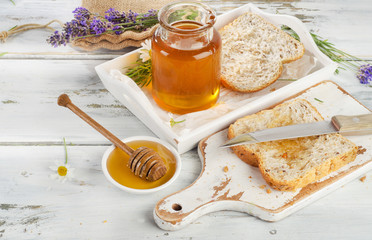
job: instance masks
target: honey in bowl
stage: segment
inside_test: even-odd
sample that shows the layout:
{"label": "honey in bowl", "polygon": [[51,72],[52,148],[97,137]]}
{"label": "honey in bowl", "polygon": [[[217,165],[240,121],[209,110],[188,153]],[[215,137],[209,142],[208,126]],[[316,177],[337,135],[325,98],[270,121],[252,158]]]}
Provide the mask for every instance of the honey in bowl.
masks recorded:
{"label": "honey in bowl", "polygon": [[[209,10],[207,6],[197,3],[177,3],[166,6],[162,9],[159,14],[160,25],[153,36],[152,41],[152,95],[156,103],[162,108],[173,113],[182,114],[207,109],[214,105],[218,99],[220,88],[221,41],[220,35],[213,26],[215,17],[213,11]],[[175,16],[183,15],[184,17],[175,19]],[[190,12],[189,16],[187,13],[188,9]]]}
{"label": "honey in bowl", "polygon": [[126,187],[136,189],[150,189],[155,188],[162,185],[167,182],[172,178],[175,173],[176,169],[176,159],[172,152],[165,147],[159,143],[151,141],[143,140],[138,140],[125,143],[133,149],[136,149],[142,146],[150,148],[157,152],[164,161],[164,163],[167,168],[167,172],[163,177],[156,181],[151,182],[134,175],[134,174],[127,165],[129,160],[129,156],[120,149],[116,148],[112,151],[108,157],[106,165],[109,175],[118,183]]}

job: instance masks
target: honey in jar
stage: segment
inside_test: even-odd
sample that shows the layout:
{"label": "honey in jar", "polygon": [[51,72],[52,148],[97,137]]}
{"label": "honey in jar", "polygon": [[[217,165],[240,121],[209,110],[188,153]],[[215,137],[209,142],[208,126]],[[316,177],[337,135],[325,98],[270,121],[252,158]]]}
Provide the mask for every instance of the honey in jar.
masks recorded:
{"label": "honey in jar", "polygon": [[166,6],[161,9],[159,13],[159,19],[160,25],[153,36],[152,43],[152,94],[155,101],[161,108],[174,113],[181,114],[207,109],[215,104],[219,97],[220,83],[221,43],[221,39],[219,34],[213,26],[215,19],[215,14],[212,9],[201,3],[191,2],[178,2]]}
{"label": "honey in jar", "polygon": [[155,142],[142,140],[143,141],[134,141],[125,143],[133,149],[136,149],[142,146],[150,148],[157,152],[164,161],[167,171],[165,175],[158,180],[150,182],[135,175],[134,174],[127,165],[129,158],[128,154],[127,154],[117,147],[112,151],[107,160],[107,169],[110,175],[115,181],[124,186],[135,189],[149,189],[157,187],[162,185],[167,182],[172,178],[175,173],[176,169],[176,159],[172,152],[165,147],[159,143]]}

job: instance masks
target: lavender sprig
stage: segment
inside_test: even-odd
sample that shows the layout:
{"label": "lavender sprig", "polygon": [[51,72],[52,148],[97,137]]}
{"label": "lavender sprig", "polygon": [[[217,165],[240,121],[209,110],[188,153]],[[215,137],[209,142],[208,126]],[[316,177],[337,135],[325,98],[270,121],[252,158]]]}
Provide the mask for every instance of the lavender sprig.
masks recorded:
{"label": "lavender sprig", "polygon": [[[352,55],[345,52],[336,48],[332,43],[328,42],[328,40],[321,37],[315,34],[310,32],[310,34],[316,44],[321,52],[328,56],[332,60],[340,64],[340,69],[348,69],[352,71],[356,72],[356,75],[359,80],[361,84],[368,84],[372,85],[372,65],[365,61]],[[285,31],[298,41],[300,41],[300,39],[296,32],[291,29],[290,27],[283,25],[281,29]],[[337,68],[336,73],[340,72]]]}
{"label": "lavender sprig", "polygon": [[78,39],[94,36],[99,36],[105,34],[114,34],[119,35],[128,30],[140,32],[145,30],[157,24],[158,20],[157,15],[158,11],[151,9],[147,13],[141,14],[136,13],[130,10],[127,13],[123,12],[122,13],[112,8],[107,11],[105,16],[94,14],[85,8],[79,7],[73,11],[74,17],[70,22],[66,22],[61,32],[55,31],[47,40],[48,43],[55,47],[64,45]]}
{"label": "lavender sprig", "polygon": [[104,33],[111,28],[112,30],[112,23],[110,22],[106,22],[102,20],[95,16],[90,24],[89,28],[90,32],[96,35],[100,35]]}
{"label": "lavender sprig", "polygon": [[82,20],[89,19],[91,14],[86,8],[82,7],[79,7],[75,9],[72,13],[74,13],[74,18],[78,20]]}
{"label": "lavender sprig", "polygon": [[365,84],[372,84],[372,66],[371,64],[361,65],[357,73],[357,78],[359,79],[360,83]]}

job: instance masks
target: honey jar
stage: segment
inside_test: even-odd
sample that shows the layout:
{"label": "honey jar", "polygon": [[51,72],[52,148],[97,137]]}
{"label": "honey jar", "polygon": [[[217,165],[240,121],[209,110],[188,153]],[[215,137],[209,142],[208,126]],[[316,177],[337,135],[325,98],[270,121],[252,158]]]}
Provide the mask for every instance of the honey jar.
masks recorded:
{"label": "honey jar", "polygon": [[214,11],[207,5],[197,2],[176,2],[164,6],[159,12],[159,21],[160,25],[154,34],[152,40],[152,74],[153,78],[152,87],[152,94],[155,101],[164,110],[178,114],[182,114],[207,109],[214,105],[218,99],[220,88],[221,41],[218,31],[213,27],[215,22],[216,16]]}

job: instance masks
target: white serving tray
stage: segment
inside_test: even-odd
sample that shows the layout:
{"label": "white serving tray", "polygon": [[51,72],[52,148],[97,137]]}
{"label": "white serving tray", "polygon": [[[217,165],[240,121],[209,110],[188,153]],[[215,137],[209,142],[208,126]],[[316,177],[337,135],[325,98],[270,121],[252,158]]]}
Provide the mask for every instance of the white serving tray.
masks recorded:
{"label": "white serving tray", "polygon": [[[207,110],[184,115],[175,115],[167,112],[159,108],[153,100],[148,89],[142,89],[137,86],[132,79],[123,74],[125,67],[133,64],[138,58],[140,49],[131,52],[100,65],[95,68],[104,85],[111,93],[160,138],[167,141],[172,144],[181,154],[197,146],[198,142],[205,137],[215,132],[228,126],[233,120],[248,114],[254,113],[275,103],[284,100],[289,95],[303,90],[321,81],[329,78],[334,72],[338,65],[332,61],[326,56],[320,52],[303,23],[295,17],[283,15],[265,13],[252,4],[247,4],[217,17],[217,21],[215,27],[219,29],[241,15],[246,12],[253,12],[260,15],[276,26],[286,25],[296,31],[305,47],[306,51],[304,58],[309,62],[300,59],[292,64],[299,64],[291,68],[296,69],[305,69],[312,63],[312,67],[304,70],[297,81],[283,81],[279,80],[270,86],[258,92],[245,94],[233,92],[226,89],[221,89],[221,96],[215,107]],[[170,124],[171,117],[176,121],[187,120],[172,127]],[[291,69],[290,63],[283,68]]]}
{"label": "white serving tray", "polygon": [[[264,180],[259,169],[246,164],[235,155],[231,149],[218,147],[227,141],[227,128],[203,139],[198,146],[199,154],[203,167],[199,177],[189,186],[160,200],[156,205],[154,211],[154,219],[158,226],[165,230],[177,230],[186,226],[205,214],[216,211],[229,210],[244,212],[266,221],[277,221],[284,218],[351,181],[359,177],[372,169],[372,135],[348,136],[346,137],[361,148],[355,160],[316,182],[312,183],[305,187],[292,192],[285,192],[272,189]],[[370,111],[332,81],[324,81],[298,94],[289,95],[289,100],[301,98],[310,102],[326,120],[330,120],[333,115],[354,115],[371,113]]]}

